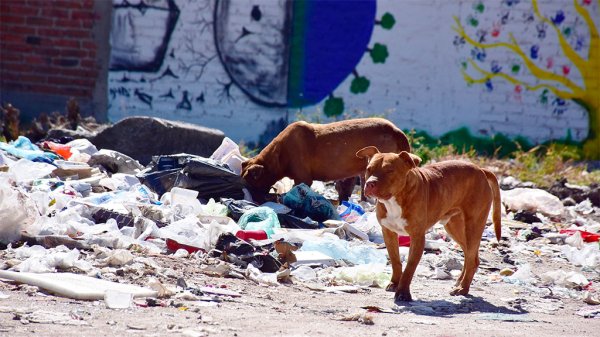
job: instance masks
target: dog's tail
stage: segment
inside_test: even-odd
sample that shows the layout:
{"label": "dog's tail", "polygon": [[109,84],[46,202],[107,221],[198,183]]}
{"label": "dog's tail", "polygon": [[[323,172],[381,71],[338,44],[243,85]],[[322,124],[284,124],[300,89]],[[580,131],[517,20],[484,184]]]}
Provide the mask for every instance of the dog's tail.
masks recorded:
{"label": "dog's tail", "polygon": [[496,176],[490,170],[482,169],[485,174],[489,184],[492,190],[493,196],[493,210],[492,219],[494,226],[495,233],[498,241],[502,240],[501,239],[501,201],[500,190],[498,182]]}

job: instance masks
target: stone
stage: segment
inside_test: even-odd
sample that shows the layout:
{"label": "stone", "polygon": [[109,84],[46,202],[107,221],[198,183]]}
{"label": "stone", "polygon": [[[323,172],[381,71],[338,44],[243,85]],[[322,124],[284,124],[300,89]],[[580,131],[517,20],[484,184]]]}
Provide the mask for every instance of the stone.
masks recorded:
{"label": "stone", "polygon": [[143,165],[147,165],[151,160],[152,156],[185,153],[208,157],[219,147],[225,136],[222,131],[193,124],[150,117],[135,116],[126,118],[103,130],[90,140],[93,144],[99,148],[117,151],[137,160]]}

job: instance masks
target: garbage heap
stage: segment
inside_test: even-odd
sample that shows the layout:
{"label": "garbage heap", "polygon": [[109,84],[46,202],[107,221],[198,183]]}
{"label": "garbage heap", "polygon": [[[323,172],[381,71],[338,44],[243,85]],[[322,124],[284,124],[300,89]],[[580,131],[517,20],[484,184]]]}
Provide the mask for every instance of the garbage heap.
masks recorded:
{"label": "garbage heap", "polygon": [[[78,299],[102,299],[111,307],[128,307],[133,297],[178,296],[199,299],[211,289],[195,288],[182,281],[166,285],[142,270],[159,268],[153,259],[165,255],[197,262],[199,268],[209,275],[243,278],[273,286],[288,283],[302,284],[312,289],[346,291],[369,287],[386,287],[391,273],[380,227],[375,216],[373,203],[364,201],[355,192],[350,201],[334,206],[337,195],[332,185],[317,182],[311,186],[295,185],[285,178],[273,187],[274,200],[259,205],[253,202],[239,175],[243,158],[236,144],[226,137],[210,158],[188,154],[158,155],[145,167],[123,153],[97,148],[87,140],[79,139],[64,143],[45,141],[35,144],[24,136],[10,143],[0,142],[0,242],[5,246],[0,252],[0,278],[34,285],[53,293]],[[590,304],[599,304],[594,288],[600,274],[600,207],[587,198],[578,202],[566,195],[563,199],[511,177],[501,177],[503,209],[502,242],[497,242],[491,225],[483,234],[481,250],[493,258],[483,259],[474,283],[507,282],[522,285],[525,290],[579,299]],[[442,225],[436,224],[427,235],[426,252],[417,271],[417,276],[436,279],[453,279],[460,274],[463,259],[461,250],[446,234]],[[536,265],[543,256],[568,262],[572,268],[537,272]],[[138,273],[137,285],[113,282],[128,273]],[[399,240],[402,259],[407,256],[411,238],[400,236]],[[600,316],[600,309],[583,312],[584,317]],[[175,271],[161,270],[175,279],[184,280]],[[590,188],[566,184],[568,188],[582,192]],[[217,293],[227,296],[239,295],[222,289]]]}

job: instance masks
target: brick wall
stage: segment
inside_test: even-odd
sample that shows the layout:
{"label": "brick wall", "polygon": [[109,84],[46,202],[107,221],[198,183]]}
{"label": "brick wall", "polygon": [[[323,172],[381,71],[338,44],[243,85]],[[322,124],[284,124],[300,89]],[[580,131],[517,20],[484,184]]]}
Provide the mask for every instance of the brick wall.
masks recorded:
{"label": "brick wall", "polygon": [[[0,92],[0,100],[4,103],[10,102],[24,111],[25,115],[34,116],[43,111],[33,111],[40,108],[47,112],[51,109],[63,110],[67,97],[74,97],[79,100],[85,114],[98,116],[101,120],[106,111],[94,111],[99,107],[105,105],[106,83],[106,58],[102,56],[102,48],[107,47],[107,39],[97,28],[105,24],[103,20],[110,20],[110,12],[102,14],[102,8],[111,6],[102,6],[102,0],[1,0],[0,5]],[[27,97],[40,98],[48,103],[44,106],[35,106],[27,107]],[[98,88],[104,84],[104,88]]]}

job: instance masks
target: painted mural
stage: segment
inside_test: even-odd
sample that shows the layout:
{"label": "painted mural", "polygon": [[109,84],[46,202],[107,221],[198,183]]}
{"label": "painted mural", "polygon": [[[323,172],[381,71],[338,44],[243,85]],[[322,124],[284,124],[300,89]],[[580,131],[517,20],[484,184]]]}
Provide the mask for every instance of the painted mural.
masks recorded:
{"label": "painted mural", "polygon": [[132,115],[147,115],[186,121],[220,129],[236,141],[262,142],[299,116],[324,122],[337,119],[369,115],[385,116],[402,128],[421,130],[436,137],[466,127],[473,136],[490,137],[499,134],[512,138],[521,136],[534,143],[567,137],[583,143],[590,157],[598,150],[598,109],[600,97],[596,74],[600,71],[597,27],[600,15],[598,0],[501,0],[497,1],[393,0],[194,0],[113,0],[113,19],[109,81],[109,118],[113,121]]}
{"label": "painted mural", "polygon": [[[542,6],[548,4],[538,0],[528,2],[517,0],[503,0],[502,11],[488,14],[485,2],[476,2],[472,7],[471,13],[461,19],[456,16],[454,30],[458,33],[453,42],[459,49],[463,47],[471,54],[461,64],[461,71],[465,80],[469,85],[478,84],[484,85],[486,91],[493,92],[495,83],[502,80],[509,83],[514,87],[510,99],[518,103],[523,102],[523,95],[535,95],[538,103],[556,115],[571,114],[571,105],[575,104],[583,108],[588,114],[589,130],[584,142],[584,152],[591,157],[600,155],[600,42],[597,26],[591,15],[599,12],[600,0],[573,0],[571,6],[573,10],[567,12],[563,2],[558,6]],[[513,27],[525,27],[519,37],[513,31]],[[503,50],[498,53],[491,53],[498,49]]]}

